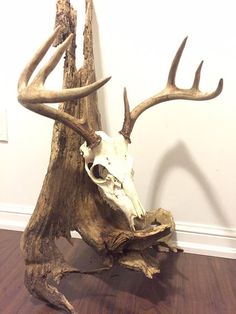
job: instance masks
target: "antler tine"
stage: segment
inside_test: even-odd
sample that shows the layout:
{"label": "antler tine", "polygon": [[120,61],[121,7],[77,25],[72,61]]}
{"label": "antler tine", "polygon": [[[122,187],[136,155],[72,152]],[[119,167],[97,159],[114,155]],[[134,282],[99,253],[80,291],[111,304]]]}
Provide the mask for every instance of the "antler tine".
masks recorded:
{"label": "antler tine", "polygon": [[201,73],[203,62],[202,60],[198,67],[195,73],[194,79],[192,87],[192,89],[197,90],[199,90],[199,86],[201,75]]}
{"label": "antler tine", "polygon": [[131,123],[132,123],[130,113],[130,108],[128,99],[127,92],[126,88],[124,88],[123,96],[124,102],[124,111],[125,115],[122,130],[118,133],[121,133],[126,139],[130,144],[131,142],[130,137],[128,136]]}
{"label": "antler tine", "polygon": [[46,79],[56,66],[57,65],[66,49],[68,48],[72,41],[74,36],[73,34],[70,34],[65,40],[62,44],[57,47],[54,54],[53,55],[50,59],[48,63],[42,68],[40,70],[32,82],[32,86],[33,85],[39,86],[44,84]]}
{"label": "antler tine", "polygon": [[32,104],[45,102],[48,103],[53,103],[76,99],[84,97],[92,93],[105,84],[110,78],[110,77],[97,81],[87,86],[75,88],[67,89],[63,89],[59,91],[46,90],[43,86],[46,79],[58,63],[62,56],[64,52],[70,44],[73,38],[73,34],[70,34],[67,38],[62,44],[58,46],[54,54],[49,61],[39,72],[34,79],[30,85],[26,88],[28,82],[33,72],[44,56],[57,35],[60,28],[57,28],[54,32],[45,43],[38,51],[26,67],[21,75],[19,80],[18,87],[19,95],[18,100],[21,102],[33,103]]}
{"label": "antler tine", "polygon": [[187,40],[188,37],[186,37],[181,44],[178,50],[177,51],[175,56],[173,60],[170,68],[167,82],[167,86],[175,86],[175,79],[179,63],[184,49],[186,44]]}
{"label": "antler tine", "polygon": [[73,34],[70,35],[62,44],[58,46],[54,54],[48,62],[38,73],[29,85],[28,84],[30,78],[37,66],[43,58],[53,42],[60,28],[59,26],[41,47],[24,69],[20,77],[18,84],[18,99],[20,103],[28,109],[42,115],[61,122],[83,136],[87,143],[90,147],[95,146],[100,142],[101,138],[91,129],[84,125],[82,119],[77,119],[67,113],[48,106],[44,103],[52,103],[72,100],[84,97],[92,93],[105,84],[111,77],[97,81],[87,86],[68,89],[63,89],[59,91],[46,90],[43,85],[46,79],[58,63],[64,52],[70,44],[73,38]]}
{"label": "antler tine", "polygon": [[186,44],[187,36],[181,44],[172,62],[170,69],[166,86],[162,91],[151,97],[145,100],[135,107],[131,112],[127,113],[127,108],[125,111],[125,117],[123,126],[120,132],[124,137],[130,141],[130,135],[137,119],[145,110],[157,104],[168,101],[176,99],[193,100],[197,101],[208,100],[217,97],[221,92],[223,88],[223,79],[220,79],[217,88],[212,92],[208,92],[204,93],[199,90],[199,86],[202,66],[204,61],[201,62],[196,71],[193,83],[191,89],[183,89],[176,86],[175,80],[178,66],[184,49]]}
{"label": "antler tine", "polygon": [[20,76],[18,83],[18,91],[19,91],[26,87],[31,76],[38,65],[45,55],[52,44],[54,40],[59,32],[61,27],[59,25],[45,42],[38,50],[33,57],[25,67],[23,71]]}
{"label": "antler tine", "polygon": [[198,99],[197,99],[194,98],[189,100],[200,100],[198,101],[204,100],[208,100],[212,99],[216,97],[222,92],[223,86],[223,79],[220,79],[217,88],[212,92],[204,93],[199,90],[199,84],[201,75],[201,71],[203,63],[203,61],[201,61],[195,73],[194,81],[191,89],[188,90],[191,91],[192,91],[194,96],[194,93],[196,93],[196,97],[198,97]]}

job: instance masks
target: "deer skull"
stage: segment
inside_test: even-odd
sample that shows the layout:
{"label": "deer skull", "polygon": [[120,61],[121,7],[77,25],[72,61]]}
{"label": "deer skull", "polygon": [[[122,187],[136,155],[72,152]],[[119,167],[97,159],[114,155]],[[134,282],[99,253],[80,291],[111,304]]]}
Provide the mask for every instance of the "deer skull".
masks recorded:
{"label": "deer skull", "polygon": [[99,191],[104,200],[115,210],[119,210],[123,211],[127,218],[131,228],[134,230],[134,218],[141,218],[145,213],[143,206],[142,206],[135,188],[133,179],[134,173],[132,166],[133,166],[133,159],[128,153],[128,141],[120,134],[117,136],[112,138],[101,131],[96,132],[101,138],[101,142],[96,146],[92,148],[88,147],[86,142],[82,145],[80,149],[85,161],[85,170],[94,183],[98,186]]}

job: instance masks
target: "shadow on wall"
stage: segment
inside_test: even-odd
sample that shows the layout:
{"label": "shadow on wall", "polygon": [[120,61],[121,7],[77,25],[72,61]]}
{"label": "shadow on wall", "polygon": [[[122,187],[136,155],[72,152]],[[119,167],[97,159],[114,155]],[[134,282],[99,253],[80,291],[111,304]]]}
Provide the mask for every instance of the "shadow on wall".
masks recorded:
{"label": "shadow on wall", "polygon": [[157,169],[154,173],[152,180],[152,187],[150,190],[150,198],[149,208],[155,208],[157,202],[160,202],[161,189],[159,188],[162,184],[162,182],[166,176],[172,169],[177,167],[183,169],[189,173],[198,183],[201,187],[204,193],[215,213],[221,222],[225,227],[230,226],[230,223],[224,215],[224,211],[222,207],[214,189],[209,183],[206,177],[192,157],[188,149],[184,143],[180,141],[180,142],[166,153],[163,157]]}

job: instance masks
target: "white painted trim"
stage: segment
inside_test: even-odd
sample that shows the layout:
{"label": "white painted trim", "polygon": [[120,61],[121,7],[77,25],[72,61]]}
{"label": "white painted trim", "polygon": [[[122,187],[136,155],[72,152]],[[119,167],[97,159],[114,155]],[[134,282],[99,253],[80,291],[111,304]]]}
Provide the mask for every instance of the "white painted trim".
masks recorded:
{"label": "white painted trim", "polygon": [[206,255],[222,257],[228,258],[232,258],[236,259],[236,229],[218,226],[210,225],[199,224],[178,222],[176,224],[176,238],[178,245],[183,248],[185,252]]}
{"label": "white painted trim", "polygon": [[14,204],[4,203],[0,203],[0,229],[12,230],[19,231],[24,231],[25,228],[27,224],[34,209],[34,207],[33,206],[25,205]]}
{"label": "white painted trim", "polygon": [[[179,247],[183,248],[185,252],[190,253],[222,257],[236,259],[236,229],[218,226],[180,222],[176,222],[176,241]],[[27,224],[33,211],[33,207],[31,206],[4,204],[0,203],[0,229],[23,231]],[[77,232],[72,232],[72,237],[80,237]]]}
{"label": "white painted trim", "polygon": [[0,211],[0,229],[11,230],[20,231],[24,231],[25,228],[29,220],[31,215],[30,214],[9,212],[5,211]]}
{"label": "white painted trim", "polygon": [[21,215],[22,214],[31,215],[33,213],[34,207],[32,206],[19,204],[1,203],[0,204],[0,214],[1,212],[10,213],[14,214],[13,213]]}
{"label": "white painted trim", "polygon": [[184,252],[189,253],[204,255],[211,256],[227,258],[236,259],[236,249],[235,247],[231,247],[211,245],[206,244],[202,243],[184,242],[178,241],[178,245],[179,247],[184,249]]}
{"label": "white painted trim", "polygon": [[236,228],[223,227],[219,226],[212,225],[198,224],[193,223],[177,222],[176,225],[176,231],[190,233],[194,233],[206,235],[214,236],[231,237],[236,238]]}

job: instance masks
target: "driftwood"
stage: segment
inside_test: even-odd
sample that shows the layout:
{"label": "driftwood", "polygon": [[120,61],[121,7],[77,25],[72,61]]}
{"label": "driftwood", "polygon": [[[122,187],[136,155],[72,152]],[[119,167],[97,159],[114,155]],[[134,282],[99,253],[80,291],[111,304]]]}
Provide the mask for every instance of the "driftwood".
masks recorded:
{"label": "driftwood", "polygon": [[[28,86],[28,81],[36,66],[43,57],[42,51],[37,54],[21,75],[19,82],[19,101],[29,109],[56,120],[53,131],[50,162],[36,206],[28,225],[23,234],[21,241],[21,248],[25,261],[25,285],[31,294],[48,302],[53,305],[70,313],[75,313],[74,309],[62,293],[53,285],[53,281],[58,283],[63,276],[68,273],[98,273],[111,268],[115,263],[131,269],[142,272],[149,278],[160,271],[157,259],[150,252],[150,248],[156,252],[164,248],[170,251],[178,252],[172,242],[171,237],[174,231],[174,223],[171,213],[163,209],[148,211],[132,218],[132,226],[122,210],[114,210],[101,194],[98,187],[91,179],[85,169],[85,162],[80,149],[85,139],[90,150],[102,141],[100,134],[93,131],[101,130],[101,121],[97,103],[96,89],[105,84],[108,79],[96,82],[93,51],[92,24],[92,0],[86,0],[86,17],[84,33],[84,63],[81,69],[77,70],[75,64],[76,56],[75,52],[76,14],[69,0],[57,0],[56,29],[48,44],[49,47],[52,42],[62,50],[53,59],[59,59],[65,49],[63,93],[48,93],[40,87],[56,64],[54,60],[40,72],[32,84]],[[145,110],[156,103],[174,99],[184,99],[203,100],[215,97],[222,91],[222,80],[215,92],[207,94],[201,93],[198,88],[201,65],[197,71],[192,89],[188,90],[178,89],[175,85],[175,73],[185,44],[185,40],[177,53],[170,71],[167,87],[156,99],[151,98],[142,103],[130,113],[126,92],[124,93],[125,105],[125,120],[121,133],[126,141],[130,143],[130,135],[136,119]],[[79,270],[68,265],[55,244],[55,240],[59,237],[64,237],[71,243],[71,233],[74,230],[78,231],[84,241],[104,257],[104,267],[93,271]],[[49,109],[42,102],[62,102],[59,107],[59,111]],[[87,89],[76,92],[68,97],[65,91],[83,86],[91,86]],[[67,41],[68,41],[63,48],[60,48]]]}

